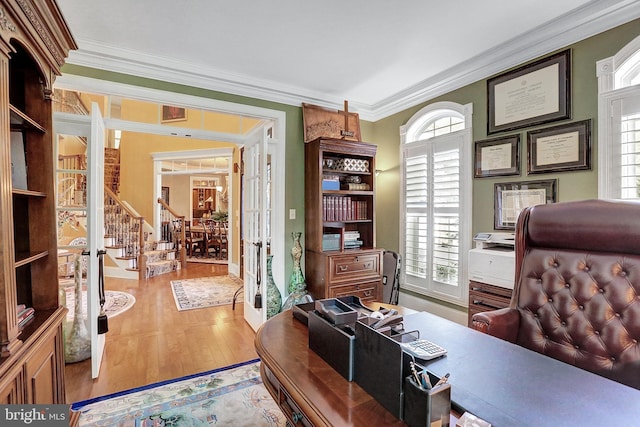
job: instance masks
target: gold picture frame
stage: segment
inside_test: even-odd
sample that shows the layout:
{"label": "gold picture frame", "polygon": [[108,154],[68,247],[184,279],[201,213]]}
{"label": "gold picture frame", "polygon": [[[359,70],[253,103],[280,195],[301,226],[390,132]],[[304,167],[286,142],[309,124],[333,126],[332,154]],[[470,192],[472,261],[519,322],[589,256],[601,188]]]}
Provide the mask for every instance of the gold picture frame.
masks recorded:
{"label": "gold picture frame", "polygon": [[183,121],[187,120],[187,113],[186,108],[173,106],[169,105],[162,105],[161,110],[161,122],[164,123],[170,122]]}

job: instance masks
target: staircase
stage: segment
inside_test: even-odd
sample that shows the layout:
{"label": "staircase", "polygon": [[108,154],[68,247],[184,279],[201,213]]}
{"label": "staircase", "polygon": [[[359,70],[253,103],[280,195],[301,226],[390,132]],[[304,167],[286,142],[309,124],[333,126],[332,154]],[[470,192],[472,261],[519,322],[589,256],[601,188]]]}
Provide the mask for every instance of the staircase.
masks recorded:
{"label": "staircase", "polygon": [[141,280],[181,269],[182,265],[181,261],[177,259],[177,242],[149,239],[154,231],[133,208],[125,202],[121,201],[111,189],[105,186],[104,220],[105,224],[105,244],[108,256],[114,262],[104,267],[106,276]]}

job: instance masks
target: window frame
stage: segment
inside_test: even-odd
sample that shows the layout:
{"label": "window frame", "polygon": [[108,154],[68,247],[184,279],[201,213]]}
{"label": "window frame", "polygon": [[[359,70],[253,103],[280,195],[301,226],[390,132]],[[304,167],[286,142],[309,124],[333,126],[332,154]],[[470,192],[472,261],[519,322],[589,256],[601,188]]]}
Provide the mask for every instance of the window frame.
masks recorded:
{"label": "window frame", "polygon": [[621,143],[616,136],[616,130],[619,124],[615,122],[619,117],[616,104],[626,99],[640,98],[640,84],[629,85],[631,79],[640,73],[640,36],[638,36],[613,56],[604,59],[597,62],[596,71],[598,82],[598,197],[602,199],[622,199],[621,164]]}
{"label": "window frame", "polygon": [[[433,279],[432,270],[434,237],[427,236],[428,253],[432,261],[427,260],[427,268],[426,279],[407,274],[407,267],[402,270],[400,284],[403,289],[460,306],[468,307],[468,253],[471,248],[473,178],[472,173],[472,104],[463,105],[451,102],[437,102],[426,106],[417,112],[400,128],[401,140],[400,148],[401,170],[400,220],[399,229],[401,255],[406,261],[406,232],[408,211],[407,202],[406,164],[410,152],[422,151],[429,156],[433,156],[435,145],[447,144],[459,148],[459,206],[457,210],[459,220],[458,239],[458,281],[456,286],[446,285]],[[463,129],[426,139],[418,139],[431,123],[446,116],[455,116],[463,119]],[[431,228],[436,212],[434,206],[427,206],[427,226]],[[427,184],[432,190],[432,181]]]}

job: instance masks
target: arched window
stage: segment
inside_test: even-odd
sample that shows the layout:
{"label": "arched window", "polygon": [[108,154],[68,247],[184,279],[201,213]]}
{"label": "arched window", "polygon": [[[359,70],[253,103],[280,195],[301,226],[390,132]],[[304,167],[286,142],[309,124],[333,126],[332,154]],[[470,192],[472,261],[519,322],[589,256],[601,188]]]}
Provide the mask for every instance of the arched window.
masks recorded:
{"label": "arched window", "polygon": [[414,115],[401,129],[402,183],[400,245],[403,258],[403,277],[401,281],[403,288],[460,305],[467,305],[467,255],[470,248],[472,182],[471,177],[471,153],[472,141],[471,122],[472,106],[446,102],[438,102],[425,107]]}
{"label": "arched window", "polygon": [[597,62],[597,70],[599,90],[598,105],[598,137],[599,197],[604,198],[640,200],[640,35],[612,57]]}

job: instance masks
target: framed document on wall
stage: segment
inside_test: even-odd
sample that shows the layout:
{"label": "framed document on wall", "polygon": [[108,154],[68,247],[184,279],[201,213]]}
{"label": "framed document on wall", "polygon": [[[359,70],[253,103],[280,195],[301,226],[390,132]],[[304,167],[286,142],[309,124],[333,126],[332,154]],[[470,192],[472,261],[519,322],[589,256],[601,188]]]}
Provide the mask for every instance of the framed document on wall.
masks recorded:
{"label": "framed document on wall", "polygon": [[520,134],[506,137],[497,138],[480,141],[476,141],[474,146],[475,150],[474,159],[474,177],[478,178],[498,176],[516,175],[520,175]]}
{"label": "framed document on wall", "polygon": [[528,174],[591,169],[591,119],[527,132],[528,158]]}
{"label": "framed document on wall", "polygon": [[524,208],[541,204],[554,203],[557,201],[557,179],[549,179],[551,180],[529,181],[498,183],[494,184],[494,228],[497,230],[514,230],[516,226],[519,214]]}
{"label": "framed document on wall", "polygon": [[566,50],[543,59],[487,80],[488,120],[488,134],[521,128],[570,118],[571,113],[570,108],[571,92],[570,88],[571,62],[571,50]]}

